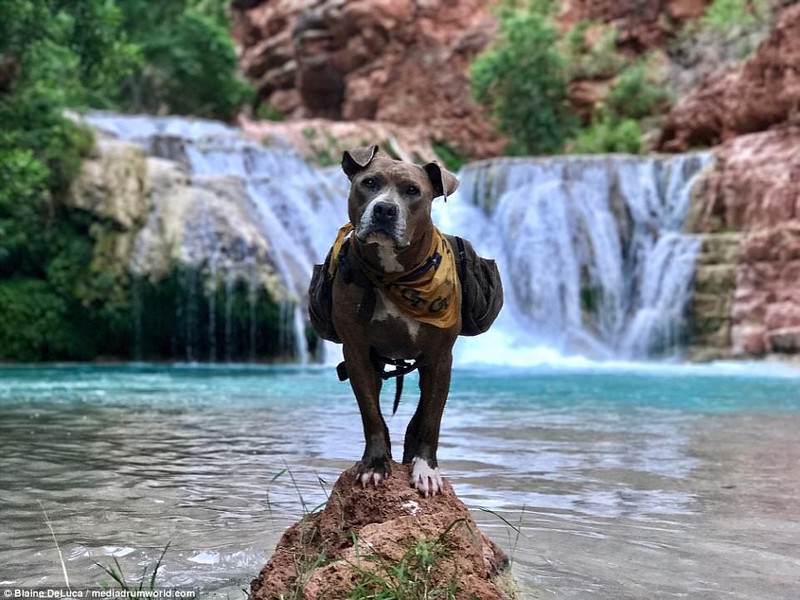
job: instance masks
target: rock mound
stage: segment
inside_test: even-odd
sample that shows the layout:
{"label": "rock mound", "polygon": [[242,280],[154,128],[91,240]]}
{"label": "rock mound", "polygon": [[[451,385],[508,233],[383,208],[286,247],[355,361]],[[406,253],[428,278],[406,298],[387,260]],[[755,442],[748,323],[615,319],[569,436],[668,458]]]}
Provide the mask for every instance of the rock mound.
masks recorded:
{"label": "rock mound", "polygon": [[272,557],[251,585],[251,598],[258,600],[277,600],[283,597],[310,599],[322,598],[329,599],[348,598],[355,587],[376,592],[384,582],[391,586],[428,586],[441,589],[454,589],[456,598],[502,599],[507,598],[493,580],[508,564],[504,552],[479,531],[466,506],[457,498],[450,483],[445,481],[442,494],[428,498],[421,497],[408,483],[410,474],[407,466],[393,463],[393,475],[376,488],[362,488],[357,482],[355,466],[344,472],[337,481],[324,510],[303,518],[284,533]]}

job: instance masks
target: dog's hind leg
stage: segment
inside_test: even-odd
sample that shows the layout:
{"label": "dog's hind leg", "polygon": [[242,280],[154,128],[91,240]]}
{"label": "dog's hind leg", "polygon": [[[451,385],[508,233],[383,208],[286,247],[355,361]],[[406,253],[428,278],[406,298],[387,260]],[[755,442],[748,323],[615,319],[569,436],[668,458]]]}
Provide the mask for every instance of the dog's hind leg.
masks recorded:
{"label": "dog's hind leg", "polygon": [[440,491],[442,486],[442,479],[438,466],[437,457],[438,441],[442,416],[449,391],[452,360],[452,354],[448,351],[446,356],[440,356],[438,360],[420,366],[420,387],[421,395],[419,404],[406,432],[404,447],[403,463],[412,465],[411,484],[425,496],[434,495]]}
{"label": "dog's hind leg", "polygon": [[376,485],[391,474],[391,448],[388,428],[380,410],[379,399],[382,381],[369,356],[364,356],[360,353],[349,351],[345,344],[344,355],[349,377],[361,414],[365,440],[365,450],[358,467],[358,480],[364,488],[371,483]]}

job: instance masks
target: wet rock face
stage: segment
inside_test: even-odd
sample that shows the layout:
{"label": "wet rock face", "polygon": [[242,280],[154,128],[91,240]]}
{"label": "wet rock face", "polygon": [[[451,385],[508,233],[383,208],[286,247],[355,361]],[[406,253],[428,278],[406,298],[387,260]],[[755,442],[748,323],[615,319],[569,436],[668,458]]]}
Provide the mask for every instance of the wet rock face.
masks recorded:
{"label": "wet rock face", "polygon": [[658,146],[661,150],[679,152],[693,147],[715,145],[739,135],[761,131],[782,123],[800,123],[800,5],[795,5],[783,10],[767,40],[760,45],[755,54],[741,65],[718,72],[708,78],[693,92],[679,101],[668,115]]}
{"label": "wet rock face", "polygon": [[106,281],[102,299],[124,307],[130,321],[123,321],[118,348],[131,353],[118,358],[145,360],[251,360],[256,357],[292,356],[294,349],[281,341],[293,338],[273,315],[276,303],[286,298],[286,289],[275,268],[276,247],[259,227],[259,217],[243,182],[235,177],[192,175],[187,166],[186,142],[175,136],[153,137],[148,148],[174,160],[147,155],[143,147],[99,132],[96,146],[73,183],[64,204],[69,208],[84,211],[93,221],[87,233],[93,244],[91,268]]}
{"label": "wet rock face", "polygon": [[234,3],[234,34],[241,48],[241,64],[245,73],[256,85],[260,99],[291,118],[315,118],[382,121],[403,126],[426,124],[433,139],[447,140],[469,156],[486,156],[500,152],[502,145],[490,128],[484,110],[471,100],[467,72],[469,62],[492,40],[496,27],[486,2],[441,0],[360,0],[344,2],[337,0],[264,0],[260,2]]}
{"label": "wet rock face", "polygon": [[698,267],[697,284],[719,299],[714,315],[695,304],[695,319],[702,337],[703,323],[710,327],[709,319],[719,318],[718,327],[729,326],[728,335],[717,329],[716,338],[707,340],[708,345],[735,356],[757,356],[769,353],[797,353],[800,349],[800,181],[800,127],[785,127],[763,133],[740,136],[718,148],[716,166],[705,176],[698,199],[695,230],[709,234],[709,240],[717,239],[717,259],[709,258]]}
{"label": "wet rock face", "polygon": [[449,482],[445,481],[443,494],[424,499],[409,483],[409,467],[393,463],[393,475],[378,487],[362,488],[357,482],[355,468],[345,471],[336,483],[324,510],[301,520],[286,531],[270,560],[251,585],[251,597],[257,600],[269,600],[283,598],[347,598],[365,571],[380,576],[391,564],[397,564],[416,542],[436,540],[441,557],[436,560],[430,572],[430,583],[437,587],[447,587],[455,582],[459,598],[477,597],[486,600],[501,600],[506,597],[492,580],[508,564],[505,554],[479,531],[467,508],[456,496]]}
{"label": "wet rock face", "polygon": [[[83,163],[81,172],[74,182],[67,200],[67,206],[82,209],[112,224],[110,232],[116,240],[124,240],[124,244],[115,244],[126,252],[116,252],[117,270],[156,281],[164,278],[176,268],[203,269],[212,250],[207,247],[211,236],[233,264],[241,264],[249,257],[257,268],[261,282],[272,295],[280,297],[280,283],[273,272],[270,243],[256,225],[257,221],[243,185],[233,178],[190,177],[184,166],[174,161],[145,155],[140,147],[131,143],[100,136],[94,156]],[[169,139],[160,140],[164,150]]]}

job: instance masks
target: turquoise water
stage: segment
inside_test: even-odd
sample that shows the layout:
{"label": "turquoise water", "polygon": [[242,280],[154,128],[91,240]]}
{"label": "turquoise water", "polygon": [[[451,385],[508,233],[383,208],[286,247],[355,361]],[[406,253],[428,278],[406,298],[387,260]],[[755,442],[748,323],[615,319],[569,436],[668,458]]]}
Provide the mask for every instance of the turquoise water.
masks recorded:
{"label": "turquoise water", "polygon": [[[439,457],[442,469],[485,530],[512,555],[523,598],[793,598],[800,593],[800,372],[776,366],[745,364],[704,367],[589,364],[573,368],[457,369],[445,416]],[[237,598],[266,560],[283,529],[307,509],[320,504],[340,471],[356,461],[362,450],[360,418],[348,385],[339,383],[331,368],[204,367],[131,365],[0,368],[0,585],[62,585],[62,569],[43,512],[49,516],[73,586],[93,586],[104,577],[94,561],[109,565],[115,556],[131,575],[155,559],[169,541],[161,582]],[[415,407],[412,377],[397,415],[389,421],[394,446],[401,449],[403,430]],[[390,412],[392,385],[385,391],[384,410]]]}

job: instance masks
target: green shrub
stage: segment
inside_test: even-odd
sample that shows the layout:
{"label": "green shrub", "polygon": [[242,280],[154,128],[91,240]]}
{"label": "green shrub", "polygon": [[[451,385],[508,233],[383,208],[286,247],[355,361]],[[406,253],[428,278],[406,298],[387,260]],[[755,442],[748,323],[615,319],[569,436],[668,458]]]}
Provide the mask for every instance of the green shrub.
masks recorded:
{"label": "green shrub", "polygon": [[444,164],[447,169],[453,172],[458,172],[465,163],[466,160],[460,153],[445,142],[433,142],[433,149],[436,154]]}
{"label": "green shrub", "polygon": [[260,120],[264,120],[277,122],[281,122],[285,120],[285,116],[275,107],[268,103],[261,103],[256,110],[256,118]]}
{"label": "green shrub", "polygon": [[111,1],[87,0],[62,0],[53,4],[61,9],[57,17],[61,21],[70,51],[77,58],[76,71],[77,79],[80,83],[80,96],[78,102],[70,102],[71,106],[88,106],[104,108],[114,108],[114,97],[118,92],[120,81],[142,62],[138,47],[129,42],[127,33],[122,29],[123,15],[117,4]]}
{"label": "green shrub", "polygon": [[124,85],[119,101],[125,107],[135,111],[180,113],[228,120],[243,103],[252,97],[252,89],[237,73],[237,57],[226,16],[215,3],[183,1],[156,3],[145,0],[117,0],[125,17],[125,28],[140,48],[145,63]]}
{"label": "green shrub", "polygon": [[567,82],[565,61],[556,46],[558,32],[550,18],[551,2],[528,1],[523,8],[517,8],[514,2],[506,2],[499,13],[500,29],[496,41],[472,63],[470,72],[473,94],[478,101],[489,106],[500,131],[510,136],[509,153],[514,154],[538,154],[559,152],[576,125],[567,107]]}
{"label": "green shrub", "polygon": [[765,17],[768,11],[765,0],[713,0],[700,20],[701,27],[721,33],[726,33],[734,29],[751,27],[757,22]]}
{"label": "green shrub", "polygon": [[642,131],[636,120],[629,118],[622,118],[605,115],[596,119],[588,126],[580,131],[577,137],[570,142],[570,152],[578,154],[619,153],[639,154],[642,149]]}
{"label": "green shrub", "polygon": [[587,21],[581,21],[565,35],[562,45],[567,63],[570,79],[579,79],[583,78],[592,79],[612,76],[621,70],[629,60],[617,52],[617,29],[607,28],[593,45],[586,47],[585,37],[588,30],[593,24]]}
{"label": "green shrub", "polygon": [[643,61],[638,61],[621,72],[617,81],[610,91],[605,101],[607,108],[611,113],[620,117],[628,117],[634,119],[641,119],[655,113],[661,105],[668,101],[669,97],[664,87],[650,80],[647,73],[646,66]]}
{"label": "green shrub", "polygon": [[41,221],[49,196],[47,189],[48,179],[48,171],[41,162],[37,160],[31,150],[18,150],[0,147],[0,278],[10,276],[21,268],[26,271],[31,271],[34,267],[30,260],[33,247],[41,242]]}
{"label": "green shrub", "polygon": [[651,80],[648,76],[645,62],[640,60],[624,69],[620,74],[603,103],[596,108],[588,125],[580,130],[577,135],[568,145],[570,152],[583,154],[604,153],[630,153],[637,154],[643,151],[643,135],[640,121],[657,113],[663,104],[668,101],[668,95],[664,87]]}
{"label": "green shrub", "polygon": [[85,106],[116,94],[120,79],[135,65],[137,52],[121,29],[121,14],[114,4],[105,0],[4,0],[0,5],[0,221],[0,359],[9,360],[85,359],[93,356],[94,323],[75,296],[76,285],[85,277],[93,243],[70,218],[71,212],[61,201],[93,144],[93,132],[65,117],[65,109]]}
{"label": "green shrub", "polygon": [[36,279],[22,279],[0,280],[0,313],[3,317],[0,321],[0,359],[5,360],[25,361],[50,360],[61,358],[69,354],[72,346],[72,336],[69,330],[68,308],[64,301],[50,289],[46,282]]}

